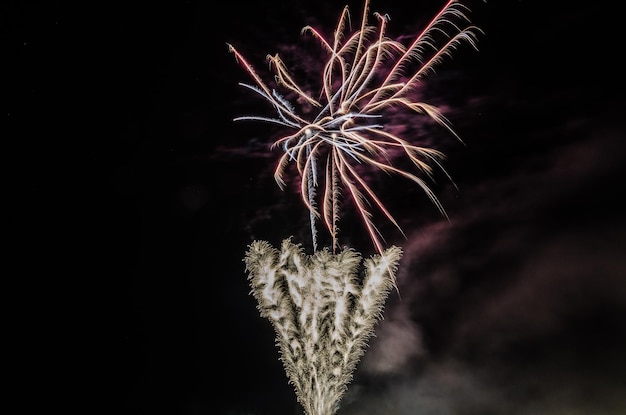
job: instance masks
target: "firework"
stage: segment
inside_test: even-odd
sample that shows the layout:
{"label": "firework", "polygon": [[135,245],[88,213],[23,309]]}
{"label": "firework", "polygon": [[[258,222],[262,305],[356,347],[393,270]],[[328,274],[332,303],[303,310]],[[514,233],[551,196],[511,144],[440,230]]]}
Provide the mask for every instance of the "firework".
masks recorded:
{"label": "firework", "polygon": [[[275,117],[243,116],[234,119],[274,123],[288,131],[271,145],[284,151],[275,168],[274,177],[281,189],[285,187],[286,167],[293,162],[299,174],[301,195],[310,215],[313,250],[317,251],[317,223],[321,221],[331,237],[333,253],[339,250],[340,200],[349,197],[363,222],[376,250],[382,254],[384,249],[382,236],[373,221],[372,209],[377,209],[402,232],[400,226],[362,175],[362,166],[405,177],[419,186],[445,217],[445,210],[422,176],[431,177],[435,166],[445,172],[441,164],[444,154],[437,149],[417,145],[393,132],[392,126],[386,123],[384,110],[407,111],[433,120],[459,139],[451,124],[438,108],[415,98],[415,89],[431,71],[463,43],[475,47],[480,29],[470,24],[467,6],[457,1],[448,1],[433,18],[409,43],[391,39],[386,34],[389,16],[373,12],[377,25],[368,24],[369,0],[365,0],[359,28],[351,31],[349,11],[347,5],[341,14],[333,37],[327,40],[318,29],[307,26],[301,31],[319,41],[326,58],[320,78],[319,95],[308,94],[291,75],[278,53],[267,57],[274,74],[275,88],[269,86],[235,47],[229,44],[229,49],[255,82],[240,84],[264,98],[275,109]],[[411,162],[412,170],[396,167],[391,163],[399,154]],[[314,108],[313,112],[299,110],[303,103]]]}

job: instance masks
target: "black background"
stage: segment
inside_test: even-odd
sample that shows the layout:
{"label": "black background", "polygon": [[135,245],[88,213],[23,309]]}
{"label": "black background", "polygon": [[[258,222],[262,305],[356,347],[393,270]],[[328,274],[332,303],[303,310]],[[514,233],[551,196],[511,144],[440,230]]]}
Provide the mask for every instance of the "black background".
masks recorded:
{"label": "black background", "polygon": [[[40,403],[51,410],[140,414],[291,414],[300,411],[277,358],[270,326],[259,318],[248,288],[242,260],[247,244],[258,237],[276,244],[299,229],[305,214],[295,196],[278,190],[271,177],[275,153],[268,151],[268,127],[233,124],[232,118],[265,107],[236,84],[250,81],[225,46],[232,42],[261,69],[265,54],[302,41],[298,30],[308,23],[332,29],[343,3],[304,1],[244,4],[195,1],[117,2],[10,1],[1,7],[8,43],[4,50],[6,99],[5,174],[9,228],[7,257],[15,262],[8,270],[9,326],[17,329],[7,340],[15,346],[18,371],[14,384],[24,391],[23,408]],[[424,274],[416,289],[404,281],[412,320],[421,328],[423,353],[415,358],[409,379],[429,379],[428,365],[453,360],[480,369],[494,361],[486,396],[433,407],[432,413],[527,414],[576,407],[583,413],[610,414],[626,409],[624,378],[624,283],[624,126],[619,12],[609,2],[507,1],[472,2],[472,18],[485,32],[477,52],[465,48],[435,76],[430,94],[439,94],[468,147],[449,145],[448,167],[460,191],[437,187],[453,221],[446,245],[419,251],[422,266],[406,254],[406,267]],[[521,297],[511,326],[481,320],[510,281],[520,282],[501,270],[524,269],[535,248],[556,234],[564,235],[554,246],[568,251],[569,262],[555,254],[554,268],[567,264],[577,279],[546,284],[550,295]],[[406,33],[432,15],[443,3],[429,0],[408,5],[396,0],[370,6],[391,15],[390,35]],[[412,201],[425,213],[402,222],[425,239],[442,220],[428,202],[417,197]],[[376,377],[365,370],[357,379],[373,400],[391,399],[395,376]],[[455,280],[455,294],[439,297],[428,276],[453,265],[465,276]],[[500,234],[510,230],[532,230],[530,238],[523,233],[506,256],[492,252]],[[536,331],[536,320],[519,317],[538,309],[554,311],[560,324]],[[454,389],[442,390],[440,401],[456,401]],[[514,378],[520,381],[504,393],[496,386]],[[370,406],[371,413],[384,413],[384,404]],[[533,334],[508,337],[497,330]],[[362,5],[350,3],[356,21]],[[537,197],[540,204],[514,205]],[[556,405],[550,396],[574,402]],[[359,411],[348,402],[342,411]],[[572,301],[559,300],[577,290]]]}

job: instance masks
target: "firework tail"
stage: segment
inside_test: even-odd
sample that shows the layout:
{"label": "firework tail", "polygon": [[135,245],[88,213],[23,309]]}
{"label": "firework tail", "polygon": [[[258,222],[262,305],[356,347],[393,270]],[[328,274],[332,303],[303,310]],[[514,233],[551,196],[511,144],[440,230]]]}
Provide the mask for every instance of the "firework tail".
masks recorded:
{"label": "firework tail", "polygon": [[389,272],[395,272],[402,250],[396,247],[388,248],[384,253],[362,261],[359,253],[347,248],[335,255],[326,249],[318,251],[311,255],[305,255],[301,246],[284,239],[280,251],[264,241],[255,241],[250,245],[245,258],[249,281],[261,315],[269,320],[274,328],[282,362],[290,382],[294,387],[298,400],[307,415],[331,415],[335,413],[351,379],[354,370],[365,350],[376,323],[382,316],[383,307],[395,277]]}

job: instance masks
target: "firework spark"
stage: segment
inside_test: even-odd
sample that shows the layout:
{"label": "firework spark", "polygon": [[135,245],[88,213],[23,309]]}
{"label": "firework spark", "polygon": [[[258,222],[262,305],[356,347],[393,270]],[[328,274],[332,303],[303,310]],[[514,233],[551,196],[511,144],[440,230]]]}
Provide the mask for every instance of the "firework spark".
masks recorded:
{"label": "firework spark", "polygon": [[[359,173],[359,165],[369,166],[385,172],[402,176],[416,183],[445,216],[445,211],[434,193],[420,175],[432,176],[434,165],[446,172],[440,164],[445,155],[436,149],[413,144],[392,132],[385,123],[384,110],[389,109],[409,111],[432,119],[459,139],[448,120],[435,106],[415,100],[412,93],[425,76],[462,44],[467,43],[476,49],[477,35],[482,32],[467,17],[468,7],[457,1],[449,0],[408,46],[385,35],[390,16],[374,13],[378,26],[368,25],[369,0],[365,0],[360,27],[354,31],[349,30],[350,14],[347,6],[343,9],[332,39],[325,39],[319,31],[307,25],[302,31],[318,41],[328,56],[321,75],[320,93],[317,97],[307,94],[290,74],[278,54],[267,58],[274,72],[276,85],[281,92],[268,86],[244,57],[229,43],[228,48],[253,79],[255,84],[240,84],[260,95],[272,105],[276,113],[275,117],[243,116],[234,119],[268,122],[285,127],[290,133],[277,139],[272,146],[283,150],[273,176],[281,188],[285,187],[285,169],[290,162],[294,162],[300,177],[301,196],[310,214],[313,249],[317,251],[317,222],[321,220],[331,236],[333,252],[339,249],[338,235],[342,192],[347,191],[378,253],[384,251],[382,235],[373,222],[372,208],[376,208],[402,232],[399,225],[372,188]],[[392,165],[398,151],[411,162],[416,171],[412,172]],[[297,111],[294,101],[316,108],[313,117]]]}

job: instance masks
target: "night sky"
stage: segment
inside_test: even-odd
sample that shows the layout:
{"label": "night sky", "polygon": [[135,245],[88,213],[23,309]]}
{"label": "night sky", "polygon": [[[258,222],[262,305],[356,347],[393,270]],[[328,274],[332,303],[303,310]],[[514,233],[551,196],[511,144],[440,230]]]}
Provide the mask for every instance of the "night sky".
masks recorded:
{"label": "night sky", "polygon": [[[281,365],[270,324],[259,317],[242,261],[248,244],[260,238],[278,246],[287,236],[308,245],[308,216],[295,191],[280,191],[271,175],[279,153],[268,148],[277,131],[268,125],[232,122],[233,117],[267,112],[267,104],[237,84],[251,81],[225,46],[233,43],[258,69],[266,70],[265,54],[296,54],[303,67],[324,56],[299,34],[302,26],[313,25],[331,33],[345,2],[300,0],[248,5],[203,1],[119,2],[10,1],[1,7],[9,45],[4,48],[7,107],[5,111],[9,191],[5,193],[16,232],[10,235],[9,258],[16,260],[11,321],[20,370],[15,383],[27,392],[22,404],[42,403],[49,409],[136,415],[169,414],[288,415],[301,413]],[[383,222],[380,227],[388,242],[404,249],[398,273],[399,293],[391,292],[383,318],[341,405],[339,414],[450,415],[616,415],[626,413],[626,220],[625,209],[626,145],[621,60],[623,19],[609,2],[496,0],[485,2],[473,0],[469,17],[484,30],[476,51],[466,46],[428,78],[421,93],[451,120],[463,143],[435,129],[419,137],[447,154],[444,165],[454,182],[439,174],[432,184],[450,219],[445,220],[422,192],[403,181],[380,182],[382,197],[399,221],[407,238]],[[370,9],[391,15],[387,34],[393,38],[417,32],[444,1],[373,1]],[[355,220],[343,223],[347,241],[367,255],[372,253]],[[355,22],[361,15],[361,1],[349,1]],[[420,130],[419,121],[398,119],[394,122]]]}

